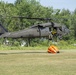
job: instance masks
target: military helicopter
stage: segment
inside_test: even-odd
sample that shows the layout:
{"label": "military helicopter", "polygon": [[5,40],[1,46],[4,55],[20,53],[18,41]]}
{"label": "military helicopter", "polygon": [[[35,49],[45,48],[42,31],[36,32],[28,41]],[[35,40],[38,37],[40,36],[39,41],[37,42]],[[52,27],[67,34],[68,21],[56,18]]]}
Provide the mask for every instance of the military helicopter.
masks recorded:
{"label": "military helicopter", "polygon": [[50,22],[51,19],[49,18],[30,18],[26,17],[22,16],[24,17],[20,16],[18,17],[12,17],[15,18],[19,18],[20,20],[25,19],[34,19],[38,20],[36,19],[40,20],[44,20],[48,22],[46,23],[39,23],[35,25],[33,25],[25,29],[13,32],[9,32],[4,28],[2,24],[0,24],[0,38],[16,38],[14,39],[19,38],[27,38],[30,44],[30,39],[33,38],[38,38],[45,37],[49,39],[49,40],[54,38],[54,36],[56,36],[60,39],[65,35],[69,33],[69,29],[64,25],[61,25],[57,23],[51,22],[53,21]]}

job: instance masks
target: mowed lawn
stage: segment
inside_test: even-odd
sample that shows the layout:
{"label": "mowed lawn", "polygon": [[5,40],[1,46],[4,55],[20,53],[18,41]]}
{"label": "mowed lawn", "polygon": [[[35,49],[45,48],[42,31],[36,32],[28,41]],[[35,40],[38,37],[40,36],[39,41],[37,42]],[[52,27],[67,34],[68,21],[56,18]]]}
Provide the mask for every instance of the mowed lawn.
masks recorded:
{"label": "mowed lawn", "polygon": [[20,50],[22,51],[14,50],[13,51],[11,50],[9,51],[0,51],[0,75],[76,75],[76,50],[61,50],[59,54],[52,54],[46,52],[48,51],[44,50]]}

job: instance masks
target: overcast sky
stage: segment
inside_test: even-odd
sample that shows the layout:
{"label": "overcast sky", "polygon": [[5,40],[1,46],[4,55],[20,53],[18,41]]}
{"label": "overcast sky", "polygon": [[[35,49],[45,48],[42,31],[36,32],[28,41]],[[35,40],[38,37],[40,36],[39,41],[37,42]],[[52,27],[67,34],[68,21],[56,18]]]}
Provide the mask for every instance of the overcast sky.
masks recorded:
{"label": "overcast sky", "polygon": [[[64,7],[65,9],[69,9],[70,11],[74,11],[76,7],[76,0],[39,0],[40,2],[43,6],[50,6],[50,7],[53,7],[54,9],[63,9]],[[14,3],[15,2],[15,0],[2,0],[2,1],[4,1],[9,3]],[[1,0],[0,0],[1,1]]]}

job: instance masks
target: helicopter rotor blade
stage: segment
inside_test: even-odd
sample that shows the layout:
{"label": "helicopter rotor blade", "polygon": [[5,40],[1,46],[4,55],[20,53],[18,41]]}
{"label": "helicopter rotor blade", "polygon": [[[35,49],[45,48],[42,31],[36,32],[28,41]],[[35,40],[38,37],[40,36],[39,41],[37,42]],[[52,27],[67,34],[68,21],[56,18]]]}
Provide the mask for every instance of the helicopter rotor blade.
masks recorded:
{"label": "helicopter rotor blade", "polygon": [[51,20],[53,19],[49,18],[31,18],[23,16],[15,16],[11,18],[17,18],[26,19],[30,19],[41,20],[48,20],[46,21]]}

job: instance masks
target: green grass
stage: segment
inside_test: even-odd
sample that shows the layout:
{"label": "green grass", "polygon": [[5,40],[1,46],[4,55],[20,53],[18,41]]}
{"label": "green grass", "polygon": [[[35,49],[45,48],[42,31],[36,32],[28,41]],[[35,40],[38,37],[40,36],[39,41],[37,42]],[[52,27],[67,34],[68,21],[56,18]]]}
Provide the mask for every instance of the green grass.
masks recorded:
{"label": "green grass", "polygon": [[46,52],[48,51],[42,50],[8,50],[10,51],[6,50],[1,50],[0,53],[0,75],[75,75],[76,73],[76,50],[69,50],[71,51],[67,50],[60,50],[60,53],[58,54],[51,54]]}
{"label": "green grass", "polygon": [[[1,45],[0,48],[0,50],[47,50],[49,46],[33,46],[35,47],[29,46],[30,47],[23,46],[25,47],[17,46],[9,46]],[[60,51],[62,49],[68,49],[66,50],[72,49],[76,49],[76,46],[72,45],[58,45],[60,44],[56,45]],[[52,44],[51,43],[51,45],[52,45]]]}
{"label": "green grass", "polygon": [[42,46],[30,47],[32,46],[27,47],[15,46],[6,46],[2,45],[1,47],[0,45],[0,50],[47,50],[48,47],[46,46]]}

